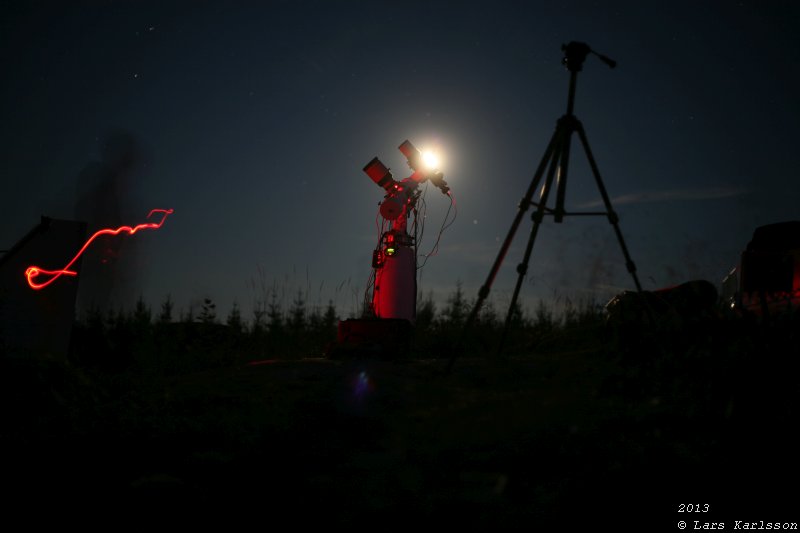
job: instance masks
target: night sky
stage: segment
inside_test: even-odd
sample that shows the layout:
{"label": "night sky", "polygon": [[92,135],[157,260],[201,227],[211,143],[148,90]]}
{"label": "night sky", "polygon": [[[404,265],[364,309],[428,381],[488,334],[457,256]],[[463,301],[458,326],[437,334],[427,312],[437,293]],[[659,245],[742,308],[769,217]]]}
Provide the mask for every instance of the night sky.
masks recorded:
{"label": "night sky", "polygon": [[[422,271],[420,290],[442,302],[459,282],[471,299],[483,282],[566,103],[569,74],[561,64],[561,44],[581,40],[619,63],[613,71],[590,55],[579,77],[575,113],[584,125],[645,290],[697,279],[721,282],[758,225],[800,218],[798,126],[800,119],[800,5],[793,2],[301,2],[92,2],[53,6],[40,2],[5,3],[0,12],[0,51],[3,68],[0,155],[2,214],[0,249],[8,249],[45,216],[74,219],[82,173],[101,161],[105,139],[123,136],[137,147],[138,158],[119,188],[122,224],[140,223],[152,207],[176,210],[160,231],[137,234],[129,259],[137,291],[155,307],[170,293],[178,311],[197,310],[205,297],[215,300],[222,318],[235,300],[248,318],[260,286],[275,287],[287,307],[299,290],[313,307],[334,299],[343,317],[355,314],[368,280],[377,233],[375,219],[383,193],[361,170],[376,155],[401,179],[411,174],[397,146],[405,140],[442,152],[444,173],[458,204],[458,219],[442,236],[440,249]],[[601,302],[632,285],[611,227],[603,218],[575,218],[556,226],[549,217],[539,233],[522,296],[527,307],[538,301],[593,298]],[[592,209],[599,196],[575,137],[571,162],[566,207]],[[531,222],[527,216],[491,293],[498,308],[508,301]],[[430,251],[450,202],[433,186],[427,193],[428,217],[421,253]]]}

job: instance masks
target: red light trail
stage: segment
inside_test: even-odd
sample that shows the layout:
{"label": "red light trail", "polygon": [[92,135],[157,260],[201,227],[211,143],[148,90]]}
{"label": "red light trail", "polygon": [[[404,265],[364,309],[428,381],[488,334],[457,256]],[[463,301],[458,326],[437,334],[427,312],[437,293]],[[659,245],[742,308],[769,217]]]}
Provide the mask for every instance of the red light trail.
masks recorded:
{"label": "red light trail", "polygon": [[[77,276],[77,272],[69,270],[69,269],[85,251],[96,238],[102,235],[117,235],[124,231],[131,235],[142,229],[159,229],[164,223],[168,215],[173,214],[173,209],[152,209],[146,218],[148,219],[155,213],[159,213],[164,214],[159,222],[142,223],[133,227],[129,226],[122,226],[115,229],[108,228],[97,231],[83,246],[72,259],[61,270],[45,270],[37,266],[30,266],[25,271],[25,275],[28,283],[31,288],[36,290],[40,290],[46,287],[62,276]],[[53,276],[39,284],[33,280],[41,275]]]}

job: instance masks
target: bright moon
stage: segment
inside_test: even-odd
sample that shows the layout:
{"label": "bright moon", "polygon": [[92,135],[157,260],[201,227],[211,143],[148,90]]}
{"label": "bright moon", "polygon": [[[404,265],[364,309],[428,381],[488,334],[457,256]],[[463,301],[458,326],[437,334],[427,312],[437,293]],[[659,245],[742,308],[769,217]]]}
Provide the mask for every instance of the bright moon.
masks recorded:
{"label": "bright moon", "polygon": [[426,151],[422,153],[422,158],[424,163],[428,168],[433,170],[438,169],[440,161],[436,154],[430,151]]}

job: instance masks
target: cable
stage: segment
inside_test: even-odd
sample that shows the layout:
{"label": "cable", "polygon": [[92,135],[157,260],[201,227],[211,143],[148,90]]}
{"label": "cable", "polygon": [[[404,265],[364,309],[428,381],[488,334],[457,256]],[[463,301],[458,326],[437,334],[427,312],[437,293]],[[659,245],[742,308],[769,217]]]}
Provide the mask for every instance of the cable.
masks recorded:
{"label": "cable", "polygon": [[[427,262],[428,258],[437,255],[438,253],[439,242],[444,231],[450,227],[455,221],[457,217],[457,204],[451,191],[448,195],[450,199],[450,204],[440,229],[438,233],[437,238],[433,247],[429,253],[424,255],[424,260],[422,264],[416,268],[419,270],[423,268]],[[447,220],[452,209],[454,213],[452,220],[448,223]]]}
{"label": "cable", "polygon": [[427,194],[427,181],[419,199],[419,207],[415,206],[413,211],[414,217],[413,229],[414,233],[413,242],[414,262],[415,272],[419,260],[418,253],[421,244],[423,240],[427,210],[427,203],[425,198]]}
{"label": "cable", "polygon": [[[373,289],[376,279],[376,272],[375,268],[371,268],[364,292],[363,305],[363,310],[372,309],[374,311],[370,297],[370,290]],[[380,210],[376,215],[375,222],[378,236],[375,251],[379,251],[382,246],[383,236],[386,231],[388,221],[380,216]]]}
{"label": "cable", "polygon": [[374,313],[374,310],[372,304],[369,297],[370,289],[374,286],[375,278],[375,269],[371,269],[366,286],[364,294],[362,315],[366,314],[366,309],[372,309]]}
{"label": "cable", "polygon": [[[427,215],[427,203],[426,198],[428,190],[428,182],[425,182],[425,188],[423,189],[423,193],[420,198],[421,206],[420,210],[422,221],[421,219],[419,234],[418,239],[415,234],[415,245],[416,247],[415,252],[420,249],[423,240],[426,221]],[[417,222],[419,217],[417,215],[415,218],[415,225]],[[415,263],[417,262],[415,253]]]}

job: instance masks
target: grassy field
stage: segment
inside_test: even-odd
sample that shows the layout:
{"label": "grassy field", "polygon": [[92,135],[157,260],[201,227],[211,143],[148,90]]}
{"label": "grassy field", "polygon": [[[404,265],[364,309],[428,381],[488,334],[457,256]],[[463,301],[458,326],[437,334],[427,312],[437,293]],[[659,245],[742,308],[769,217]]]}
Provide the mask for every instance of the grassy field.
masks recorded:
{"label": "grassy field", "polygon": [[[117,525],[134,524],[143,529],[168,515],[183,520],[257,520],[256,524],[335,525],[362,527],[467,525],[483,529],[556,529],[605,524],[620,530],[675,531],[678,520],[725,521],[731,530],[734,520],[800,520],[797,492],[798,348],[797,320],[760,323],[738,319],[717,320],[680,333],[648,334],[631,345],[621,344],[591,320],[527,325],[513,341],[508,355],[499,358],[487,347],[498,335],[490,328],[457,359],[450,373],[444,371],[454,339],[441,324],[405,358],[390,361],[373,358],[330,360],[313,354],[261,350],[216,324],[152,326],[126,345],[108,332],[101,340],[79,328],[76,351],[68,363],[3,358],[3,479],[6,510],[32,509],[30,523],[51,518],[82,524],[110,513]],[[677,512],[680,504],[709,504],[710,512],[700,515]],[[89,344],[102,353],[87,356]]]}

